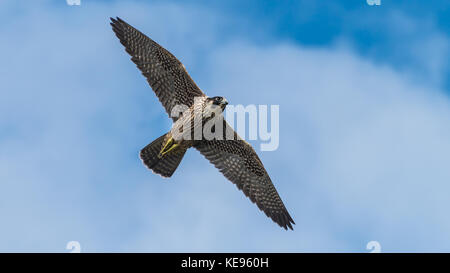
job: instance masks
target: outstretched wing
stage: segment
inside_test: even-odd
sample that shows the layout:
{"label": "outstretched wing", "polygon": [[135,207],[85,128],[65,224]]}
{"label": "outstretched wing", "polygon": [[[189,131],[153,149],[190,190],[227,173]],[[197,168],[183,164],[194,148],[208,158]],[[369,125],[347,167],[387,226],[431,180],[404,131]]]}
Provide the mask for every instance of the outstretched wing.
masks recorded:
{"label": "outstretched wing", "polygon": [[265,214],[282,227],[286,229],[288,228],[293,229],[292,224],[295,224],[284,205],[262,163],[253,148],[246,141],[242,140],[232,128],[224,120],[224,135],[234,135],[234,139],[230,140],[225,139],[221,140],[214,139],[212,140],[203,140],[195,142],[194,147],[200,151],[212,164],[222,172],[224,176],[236,185],[254,203],[256,203],[259,209],[265,212]]}
{"label": "outstretched wing", "polygon": [[[111,18],[112,29],[125,47],[126,51],[131,55],[131,59],[141,71],[154,91],[169,115],[170,116],[173,107],[177,105],[185,105],[189,108],[194,102],[194,97],[205,96],[189,75],[181,62],[168,51],[148,37],[121,19],[117,17],[117,19]],[[171,117],[175,121],[175,117]]]}

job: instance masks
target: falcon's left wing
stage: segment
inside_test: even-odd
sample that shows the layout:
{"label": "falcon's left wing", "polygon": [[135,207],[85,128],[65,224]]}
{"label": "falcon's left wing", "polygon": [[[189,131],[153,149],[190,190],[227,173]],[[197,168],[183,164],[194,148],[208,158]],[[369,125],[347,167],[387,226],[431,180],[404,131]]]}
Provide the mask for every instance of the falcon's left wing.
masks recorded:
{"label": "falcon's left wing", "polygon": [[265,214],[282,227],[286,229],[288,228],[293,229],[292,224],[295,224],[284,205],[273,184],[262,163],[253,148],[245,141],[240,138],[228,124],[224,120],[224,134],[226,134],[226,130],[231,130],[235,136],[233,140],[216,140],[218,139],[196,141],[194,147],[200,151],[212,164],[222,172],[224,176],[236,185],[254,203],[256,203],[259,209],[265,212]]}

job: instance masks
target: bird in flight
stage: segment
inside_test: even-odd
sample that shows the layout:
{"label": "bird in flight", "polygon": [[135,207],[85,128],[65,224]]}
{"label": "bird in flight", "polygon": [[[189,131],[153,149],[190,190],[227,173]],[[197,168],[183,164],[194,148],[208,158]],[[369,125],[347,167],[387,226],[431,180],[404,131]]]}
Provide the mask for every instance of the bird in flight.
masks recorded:
{"label": "bird in flight", "polygon": [[[214,124],[211,131],[216,132],[221,137],[207,138],[205,136],[195,137],[196,126],[205,124],[223,117],[222,112],[228,103],[224,97],[209,97],[205,95],[191,78],[182,63],[166,49],[118,17],[115,19],[111,17],[111,25],[113,30],[128,54],[147,80],[165,109],[173,121],[172,129],[143,148],[140,152],[140,157],[145,165],[154,172],[164,177],[171,177],[181,161],[187,149],[194,147],[203,155],[229,180],[233,183],[270,218],[284,229],[293,229],[292,224],[295,224],[283,203],[261,161],[250,144],[238,136],[224,119],[216,129]],[[172,115],[178,106],[186,106],[181,115]],[[201,122],[195,122],[196,118]]]}

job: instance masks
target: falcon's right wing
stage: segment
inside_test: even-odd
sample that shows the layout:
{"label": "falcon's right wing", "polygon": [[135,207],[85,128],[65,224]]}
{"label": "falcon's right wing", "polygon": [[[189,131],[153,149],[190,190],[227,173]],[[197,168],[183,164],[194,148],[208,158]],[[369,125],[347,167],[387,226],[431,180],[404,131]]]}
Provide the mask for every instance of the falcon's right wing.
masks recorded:
{"label": "falcon's right wing", "polygon": [[[173,106],[178,105],[185,105],[189,107],[194,103],[194,97],[205,96],[189,75],[181,62],[168,51],[148,37],[121,19],[117,19],[111,18],[112,29],[125,47],[126,51],[131,55],[131,59],[137,66],[145,77],[163,105],[170,117]],[[177,118],[171,117],[175,120]]]}

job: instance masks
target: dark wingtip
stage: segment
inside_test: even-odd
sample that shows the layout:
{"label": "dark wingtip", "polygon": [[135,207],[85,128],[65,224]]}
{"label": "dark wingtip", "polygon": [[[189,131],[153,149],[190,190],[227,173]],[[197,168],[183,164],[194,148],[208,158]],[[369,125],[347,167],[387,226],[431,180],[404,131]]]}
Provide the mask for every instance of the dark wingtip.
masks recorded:
{"label": "dark wingtip", "polygon": [[123,20],[119,17],[113,18],[115,17],[110,17],[110,20],[113,22],[120,21],[118,22],[123,22]]}
{"label": "dark wingtip", "polygon": [[293,226],[291,225],[295,225],[295,223],[291,216],[290,217],[289,212],[288,214],[286,211],[288,220],[287,224],[290,229],[293,230]]}
{"label": "dark wingtip", "polygon": [[276,212],[268,210],[263,210],[269,218],[271,218],[273,222],[274,222],[286,230],[294,230],[292,226],[296,224],[295,223],[290,215],[286,209],[285,209],[280,212]]}
{"label": "dark wingtip", "polygon": [[117,19],[114,18],[112,17],[110,17],[110,21],[112,21],[110,23],[112,26],[117,25],[118,21],[119,20],[116,20],[119,18],[117,17],[116,16]]}
{"label": "dark wingtip", "polygon": [[295,225],[295,223],[292,218],[287,211],[284,211],[283,214],[279,215],[279,220],[277,223],[286,230],[291,229],[289,230],[294,230],[292,225]]}
{"label": "dark wingtip", "polygon": [[110,24],[115,32],[119,29],[120,25],[118,22],[118,20],[117,20],[112,17],[110,17],[111,22],[110,23]]}
{"label": "dark wingtip", "polygon": [[112,29],[116,35],[119,39],[122,44],[126,47],[126,42],[124,38],[124,32],[126,27],[125,22],[118,17],[114,18],[110,17],[111,22],[110,23],[111,27],[112,25]]}
{"label": "dark wingtip", "polygon": [[294,222],[287,222],[287,226],[288,226],[290,230],[293,230],[293,228],[292,224],[296,225],[295,224]]}
{"label": "dark wingtip", "polygon": [[110,17],[111,22],[110,23],[111,27],[112,25],[114,30],[114,28],[118,29],[123,27],[122,25],[127,23],[121,19],[122,18],[116,17],[117,18]]}

